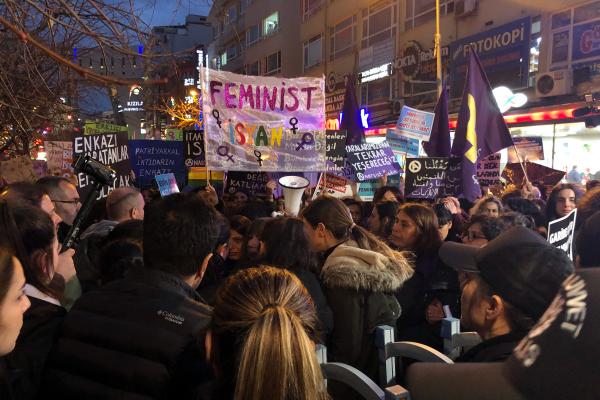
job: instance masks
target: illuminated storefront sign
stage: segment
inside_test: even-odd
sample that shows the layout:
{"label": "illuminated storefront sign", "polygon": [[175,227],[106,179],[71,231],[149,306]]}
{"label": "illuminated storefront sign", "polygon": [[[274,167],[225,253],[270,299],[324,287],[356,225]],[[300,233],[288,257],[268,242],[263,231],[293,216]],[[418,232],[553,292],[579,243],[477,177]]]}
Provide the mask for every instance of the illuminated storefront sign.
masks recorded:
{"label": "illuminated storefront sign", "polygon": [[360,83],[365,83],[384,78],[390,76],[390,69],[391,63],[387,63],[382,65],[365,71],[360,74]]}

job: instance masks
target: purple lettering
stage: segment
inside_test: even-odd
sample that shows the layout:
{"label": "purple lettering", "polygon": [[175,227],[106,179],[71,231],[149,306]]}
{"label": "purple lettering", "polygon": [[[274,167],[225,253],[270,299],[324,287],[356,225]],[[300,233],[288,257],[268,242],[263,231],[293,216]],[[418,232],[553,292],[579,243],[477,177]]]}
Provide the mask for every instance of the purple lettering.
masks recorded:
{"label": "purple lettering", "polygon": [[286,105],[286,110],[292,112],[297,110],[299,106],[299,102],[298,98],[296,94],[298,92],[298,88],[296,87],[289,87],[288,90],[289,95],[293,98],[294,102],[292,106]]}
{"label": "purple lettering", "polygon": [[307,94],[306,105],[307,103],[307,110],[309,110],[311,109],[312,91],[314,91],[318,89],[317,87],[309,87],[307,88],[303,88],[302,87],[301,92],[306,92]]}
{"label": "purple lettering", "polygon": [[231,88],[236,86],[236,84],[234,83],[226,83],[225,86],[225,104],[227,108],[236,108],[236,106],[234,102],[236,98],[236,95],[231,93],[230,90]]}
{"label": "purple lettering", "polygon": [[269,90],[266,86],[263,89],[263,111],[266,111],[267,103],[272,112],[275,109],[277,100],[277,87],[273,87],[273,94],[271,98],[269,95]]}
{"label": "purple lettering", "polygon": [[246,89],[243,84],[240,84],[239,97],[238,108],[242,109],[243,107],[244,101],[248,102],[251,108],[254,108],[254,99],[252,85],[247,85]]}
{"label": "purple lettering", "polygon": [[222,86],[222,83],[218,81],[210,81],[210,87],[211,101],[213,106],[214,106],[216,101],[215,98],[215,93],[220,93],[220,90],[217,89],[217,86],[220,87]]}

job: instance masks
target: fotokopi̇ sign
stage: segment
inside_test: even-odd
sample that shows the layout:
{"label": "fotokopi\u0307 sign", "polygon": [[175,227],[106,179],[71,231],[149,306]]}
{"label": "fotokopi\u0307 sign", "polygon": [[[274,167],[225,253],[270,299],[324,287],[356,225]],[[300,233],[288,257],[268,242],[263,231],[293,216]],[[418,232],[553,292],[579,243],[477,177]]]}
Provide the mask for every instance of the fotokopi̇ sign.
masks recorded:
{"label": "fotokopi\u0307 sign", "polygon": [[290,171],[324,171],[326,167],[325,122],[325,102],[324,79],[310,77],[293,79],[276,77],[248,76],[201,68],[207,168],[215,170],[281,172]]}

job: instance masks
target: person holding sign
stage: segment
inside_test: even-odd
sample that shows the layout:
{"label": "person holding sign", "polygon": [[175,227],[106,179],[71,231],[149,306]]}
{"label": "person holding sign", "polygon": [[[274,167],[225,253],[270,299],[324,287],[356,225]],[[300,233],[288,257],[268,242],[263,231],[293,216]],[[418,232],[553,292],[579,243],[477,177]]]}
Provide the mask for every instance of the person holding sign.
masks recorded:
{"label": "person holding sign", "polygon": [[378,362],[377,351],[374,345],[374,330],[377,325],[394,325],[402,310],[393,295],[413,273],[411,265],[403,255],[393,250],[369,232],[354,223],[348,209],[341,200],[330,197],[319,197],[304,209],[301,214],[312,248],[323,255],[324,263],[321,272],[322,283],[328,303],[333,313],[334,325],[328,346],[328,354],[331,361],[344,362],[360,370],[375,380],[378,376]]}
{"label": "person holding sign", "polygon": [[555,186],[549,196],[546,209],[546,215],[548,222],[564,217],[574,210],[576,208],[582,193],[574,184],[560,184]]}

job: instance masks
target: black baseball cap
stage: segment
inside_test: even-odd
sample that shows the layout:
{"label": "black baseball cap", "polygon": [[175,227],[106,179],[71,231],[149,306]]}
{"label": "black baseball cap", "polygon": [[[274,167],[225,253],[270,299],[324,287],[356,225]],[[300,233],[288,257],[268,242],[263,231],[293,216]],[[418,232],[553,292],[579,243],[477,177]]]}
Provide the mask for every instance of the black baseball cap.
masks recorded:
{"label": "black baseball cap", "polygon": [[450,399],[473,400],[529,400],[600,399],[600,386],[597,381],[600,374],[600,348],[597,344],[600,331],[600,268],[585,268],[568,277],[561,286],[557,295],[541,318],[516,348],[508,361],[497,363],[460,363],[454,364],[432,363],[415,363],[408,370],[408,387],[413,400],[435,400]]}
{"label": "black baseball cap", "polygon": [[517,226],[510,229],[480,248],[468,245],[450,242],[446,242],[441,246],[439,255],[442,261],[449,266],[457,270],[479,274],[483,280],[497,293],[508,302],[530,317],[536,320],[540,318],[558,292],[562,283],[573,271],[573,264],[565,252],[551,245],[535,231],[521,226]]}

